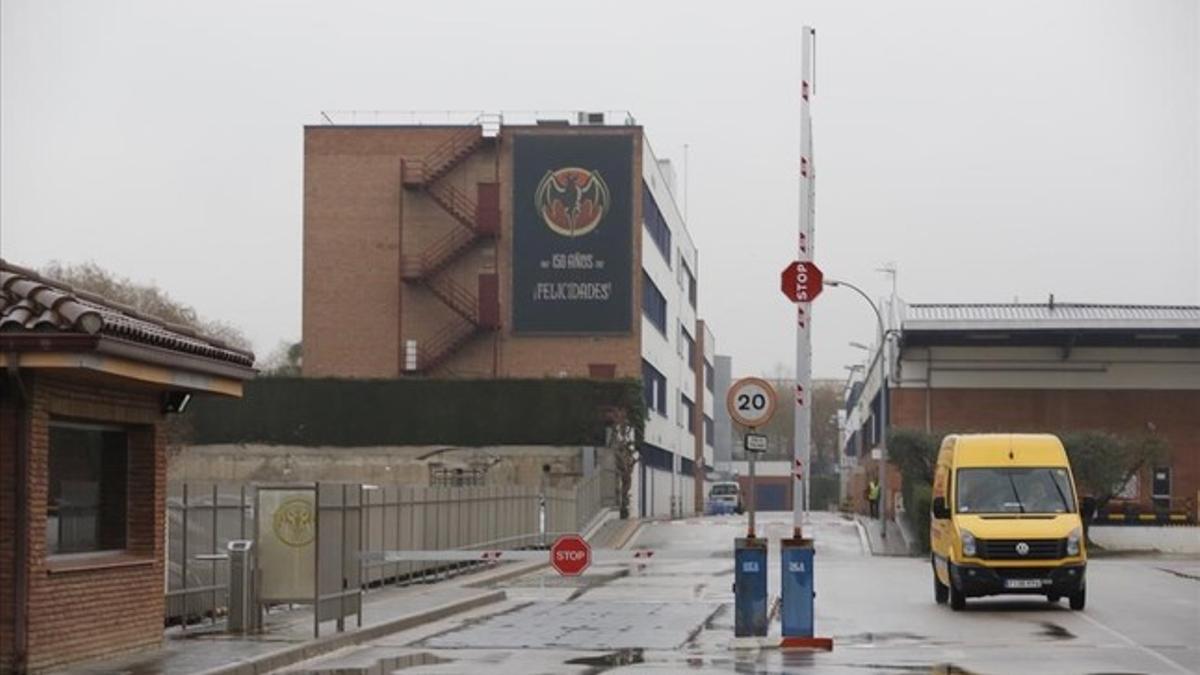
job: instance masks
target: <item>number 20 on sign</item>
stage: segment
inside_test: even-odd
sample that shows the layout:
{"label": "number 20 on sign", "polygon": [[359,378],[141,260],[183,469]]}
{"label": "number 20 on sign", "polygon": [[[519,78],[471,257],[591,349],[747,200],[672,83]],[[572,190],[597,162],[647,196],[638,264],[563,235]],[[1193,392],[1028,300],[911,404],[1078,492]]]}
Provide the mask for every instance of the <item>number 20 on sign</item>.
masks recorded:
{"label": "number 20 on sign", "polygon": [[774,388],[766,381],[760,378],[752,377],[740,379],[729,388],[726,404],[730,415],[733,420],[747,427],[758,427],[767,423],[773,415],[777,402]]}

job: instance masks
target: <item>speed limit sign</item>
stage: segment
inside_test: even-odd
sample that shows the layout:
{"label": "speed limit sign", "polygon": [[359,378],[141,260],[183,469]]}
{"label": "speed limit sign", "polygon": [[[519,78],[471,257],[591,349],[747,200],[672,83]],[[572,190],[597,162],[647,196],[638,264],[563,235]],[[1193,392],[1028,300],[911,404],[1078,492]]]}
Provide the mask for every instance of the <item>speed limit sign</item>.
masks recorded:
{"label": "speed limit sign", "polygon": [[765,425],[772,417],[776,407],[776,396],[774,388],[765,379],[754,377],[739,379],[730,388],[727,395],[727,407],[730,415],[733,420],[747,427],[757,427]]}

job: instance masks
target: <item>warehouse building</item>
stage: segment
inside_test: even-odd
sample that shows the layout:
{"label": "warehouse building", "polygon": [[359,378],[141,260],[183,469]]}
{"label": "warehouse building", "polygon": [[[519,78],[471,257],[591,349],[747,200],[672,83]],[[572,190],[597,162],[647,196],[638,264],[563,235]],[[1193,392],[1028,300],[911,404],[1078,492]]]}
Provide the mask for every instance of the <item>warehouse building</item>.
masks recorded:
{"label": "warehouse building", "polygon": [[392,119],[325,113],[325,124],[305,128],[303,363],[304,376],[379,378],[414,377],[528,378],[533,377],[642,378],[650,414],[634,480],[633,501],[638,516],[688,513],[701,507],[705,469],[712,465],[714,335],[697,315],[699,258],[677,203],[676,177],[671,162],[656,157],[641,127],[625,112],[450,115],[434,122],[413,114]]}
{"label": "warehouse building", "polygon": [[[1200,485],[1200,307],[1055,303],[1053,297],[1045,304],[910,304],[894,301],[899,325],[887,350],[888,426],[937,432],[968,431],[1058,432],[1101,430],[1127,436],[1155,434],[1169,445],[1169,458],[1156,466],[1146,466],[1119,497],[1144,511],[1183,511],[1195,519]],[[868,476],[877,476],[883,425],[880,420],[880,382],[875,360],[847,406],[843,451],[857,460],[849,494],[860,499]],[[894,466],[888,475],[888,499],[896,505],[900,481]]]}

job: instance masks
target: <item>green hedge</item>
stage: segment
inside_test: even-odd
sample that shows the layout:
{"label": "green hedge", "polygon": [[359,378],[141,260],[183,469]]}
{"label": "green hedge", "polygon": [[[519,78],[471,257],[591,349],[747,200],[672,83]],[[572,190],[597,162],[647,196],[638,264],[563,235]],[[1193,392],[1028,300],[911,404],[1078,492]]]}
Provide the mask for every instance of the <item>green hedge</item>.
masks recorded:
{"label": "green hedge", "polygon": [[809,484],[812,492],[809,505],[812,510],[837,510],[840,499],[840,484],[838,475],[811,475]]}
{"label": "green hedge", "polygon": [[187,413],[192,444],[251,443],[321,446],[416,445],[602,445],[611,410],[621,410],[640,434],[645,416],[640,383],[635,380],[542,379],[467,380],[395,379],[391,380],[270,378],[247,382],[243,399],[196,397]]}

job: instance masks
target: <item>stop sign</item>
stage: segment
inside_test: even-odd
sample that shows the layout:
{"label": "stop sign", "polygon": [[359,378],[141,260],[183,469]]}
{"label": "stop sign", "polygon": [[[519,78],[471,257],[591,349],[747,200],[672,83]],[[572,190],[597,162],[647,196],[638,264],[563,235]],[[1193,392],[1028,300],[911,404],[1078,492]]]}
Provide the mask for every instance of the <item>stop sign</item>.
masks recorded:
{"label": "stop sign", "polygon": [[785,296],[795,302],[811,302],[823,291],[823,273],[813,262],[793,262],[784,269],[781,275],[781,288]]}
{"label": "stop sign", "polygon": [[554,542],[550,549],[551,564],[560,575],[567,576],[579,576],[591,563],[591,547],[580,535],[568,534],[560,537]]}

